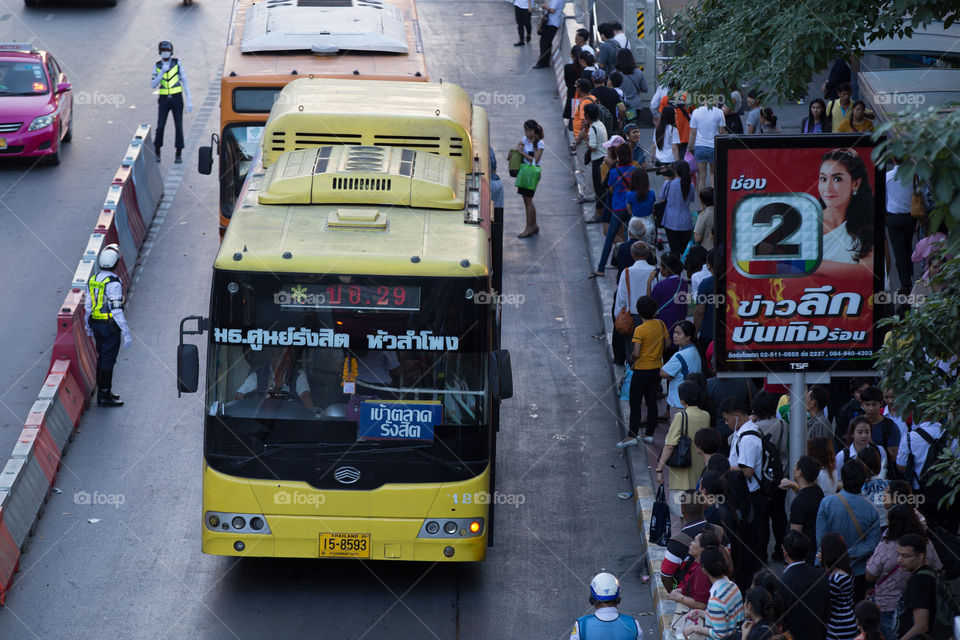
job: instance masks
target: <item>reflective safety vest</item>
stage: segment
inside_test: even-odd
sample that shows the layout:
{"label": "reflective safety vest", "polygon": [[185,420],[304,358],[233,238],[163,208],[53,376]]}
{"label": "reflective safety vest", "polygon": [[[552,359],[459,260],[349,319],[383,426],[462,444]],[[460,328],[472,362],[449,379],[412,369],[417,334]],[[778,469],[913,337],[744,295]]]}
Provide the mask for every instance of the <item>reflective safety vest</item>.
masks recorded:
{"label": "reflective safety vest", "polygon": [[[159,88],[159,96],[172,95],[181,93],[183,89],[180,80],[178,59],[170,58],[171,66],[161,77]],[[156,73],[162,73],[162,60],[156,63]]]}
{"label": "reflective safety vest", "polygon": [[586,615],[578,619],[578,629],[581,640],[634,640],[638,639],[636,620],[630,616],[620,613],[617,619],[610,621],[602,621],[593,614]]}
{"label": "reflective safety vest", "polygon": [[88,282],[88,290],[92,306],[91,321],[108,321],[112,319],[111,309],[118,308],[122,308],[122,300],[118,301],[110,301],[106,299],[105,290],[107,284],[113,282],[120,282],[120,279],[114,275],[109,275],[102,281],[98,281],[96,276]]}

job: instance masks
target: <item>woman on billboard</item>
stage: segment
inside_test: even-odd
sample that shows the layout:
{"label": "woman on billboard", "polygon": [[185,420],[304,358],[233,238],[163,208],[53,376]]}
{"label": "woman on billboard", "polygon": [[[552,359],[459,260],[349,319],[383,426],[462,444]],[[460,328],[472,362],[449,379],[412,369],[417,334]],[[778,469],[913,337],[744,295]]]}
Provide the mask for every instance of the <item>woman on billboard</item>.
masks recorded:
{"label": "woman on billboard", "polygon": [[855,150],[849,148],[830,151],[822,156],[819,172],[818,191],[823,210],[822,224],[823,228],[822,261],[827,262],[864,266],[872,271],[874,247],[874,199],[870,185],[865,164]]}

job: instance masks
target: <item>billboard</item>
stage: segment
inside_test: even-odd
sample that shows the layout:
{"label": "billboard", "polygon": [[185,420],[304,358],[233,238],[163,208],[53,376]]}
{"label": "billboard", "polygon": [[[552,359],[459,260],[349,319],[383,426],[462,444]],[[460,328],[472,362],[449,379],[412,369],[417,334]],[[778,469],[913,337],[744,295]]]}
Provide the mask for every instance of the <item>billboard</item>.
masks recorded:
{"label": "billboard", "polygon": [[885,180],[870,158],[873,145],[868,135],[822,135],[717,137],[716,239],[718,266],[716,277],[717,306],[715,338],[717,372],[832,372],[870,370],[881,337],[875,329],[875,306],[884,281],[885,232],[884,227]]}

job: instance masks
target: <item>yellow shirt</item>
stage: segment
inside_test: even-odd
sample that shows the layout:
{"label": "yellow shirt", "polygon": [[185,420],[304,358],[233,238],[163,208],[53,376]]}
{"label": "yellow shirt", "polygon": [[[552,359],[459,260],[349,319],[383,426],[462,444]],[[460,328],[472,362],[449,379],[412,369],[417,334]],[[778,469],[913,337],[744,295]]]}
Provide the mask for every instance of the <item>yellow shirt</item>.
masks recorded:
{"label": "yellow shirt", "polygon": [[854,132],[864,132],[872,130],[875,124],[870,120],[866,119],[859,125],[853,123],[851,119],[847,118],[842,121],[837,129],[834,130],[837,132],[845,132],[849,133]]}
{"label": "yellow shirt", "polygon": [[831,130],[834,132],[838,132],[840,126],[843,121],[849,119],[853,104],[853,101],[845,108],[840,104],[839,99],[828,101],[827,106],[827,114],[831,121]]}
{"label": "yellow shirt", "polygon": [[[677,468],[669,467],[669,486],[671,490],[685,491],[694,489],[697,482],[705,466],[703,458],[696,450],[691,441],[691,466],[687,468]],[[690,406],[685,409],[687,416],[687,435],[692,441],[697,431],[706,428],[710,428],[710,418],[708,413],[694,406]],[[665,439],[665,446],[676,446],[682,433],[683,413],[679,412],[674,416]]]}
{"label": "yellow shirt", "polygon": [[664,339],[668,336],[666,325],[660,319],[653,319],[644,322],[634,329],[632,342],[640,345],[640,354],[633,365],[633,370],[648,370],[661,368],[663,364]]}

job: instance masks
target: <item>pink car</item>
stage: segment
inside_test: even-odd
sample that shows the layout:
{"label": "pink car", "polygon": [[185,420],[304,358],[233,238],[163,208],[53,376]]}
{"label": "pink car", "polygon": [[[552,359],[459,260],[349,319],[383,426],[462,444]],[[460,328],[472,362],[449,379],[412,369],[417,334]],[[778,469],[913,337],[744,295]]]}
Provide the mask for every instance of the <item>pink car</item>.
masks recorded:
{"label": "pink car", "polygon": [[52,55],[48,51],[39,50],[28,44],[0,44],[0,157],[45,157],[50,164],[60,164],[60,143],[71,141],[72,135],[73,99],[69,82]]}

